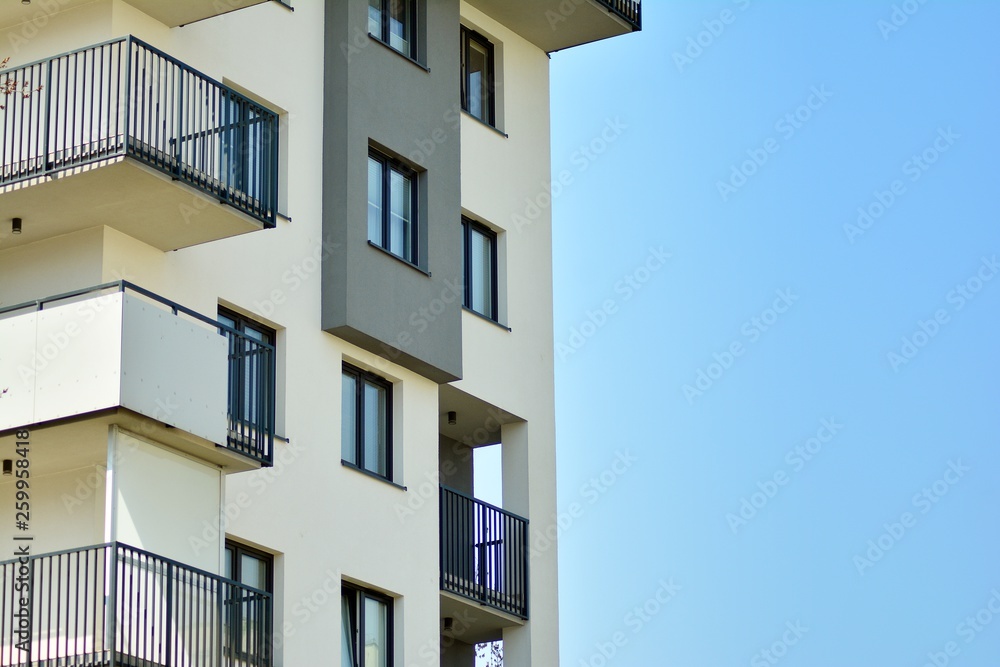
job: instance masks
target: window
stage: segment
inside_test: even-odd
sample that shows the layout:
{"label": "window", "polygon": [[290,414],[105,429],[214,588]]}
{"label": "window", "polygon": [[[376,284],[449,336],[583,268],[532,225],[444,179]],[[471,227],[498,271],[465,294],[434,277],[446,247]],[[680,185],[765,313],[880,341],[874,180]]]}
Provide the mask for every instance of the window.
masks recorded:
{"label": "window", "polygon": [[[258,592],[230,586],[225,597],[225,637],[227,653],[243,656],[263,655],[269,638],[267,609],[264,596]],[[228,540],[225,545],[224,576],[248,587],[267,593],[273,593],[273,559],[271,555]]]}
{"label": "window", "polygon": [[368,163],[368,219],[369,241],[414,265],[418,264],[417,203],[416,174],[404,165],[374,151],[370,151]]}
{"label": "window", "polygon": [[463,27],[461,31],[462,108],[471,115],[491,126],[495,126],[494,82],[494,48],[492,43],[480,34]]}
{"label": "window", "polygon": [[218,318],[220,323],[232,330],[224,330],[229,342],[228,407],[230,427],[230,443],[242,447],[259,445],[267,434],[273,433],[274,417],[274,355],[275,331],[250,319],[231,311],[220,308]]}
{"label": "window", "polygon": [[465,307],[494,321],[498,321],[497,294],[497,234],[483,225],[463,217],[464,254],[464,280],[465,288],[464,303]]}
{"label": "window", "polygon": [[406,56],[413,59],[417,58],[417,46],[415,37],[417,20],[416,7],[417,0],[369,0],[369,19],[368,30],[370,34]]}
{"label": "window", "polygon": [[392,663],[392,598],[371,591],[342,585],[342,651],[341,664],[345,667],[389,667]]}
{"label": "window", "polygon": [[387,479],[391,478],[391,406],[392,384],[384,379],[345,363],[342,375],[342,461]]}
{"label": "window", "polygon": [[267,194],[265,188],[271,175],[271,160],[274,155],[274,143],[270,133],[273,128],[262,115],[262,109],[244,97],[229,91],[223,91],[220,112],[222,120],[220,134],[221,141],[219,175],[220,182],[232,191],[229,196],[239,196],[239,190],[254,200],[263,200]]}

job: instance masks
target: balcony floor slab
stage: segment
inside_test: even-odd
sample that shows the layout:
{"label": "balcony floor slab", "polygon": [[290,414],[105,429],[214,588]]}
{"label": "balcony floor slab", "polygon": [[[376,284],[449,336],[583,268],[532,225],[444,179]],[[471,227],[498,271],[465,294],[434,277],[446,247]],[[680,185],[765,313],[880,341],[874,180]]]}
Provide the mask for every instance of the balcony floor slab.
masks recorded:
{"label": "balcony floor slab", "polygon": [[105,224],[165,252],[263,229],[261,223],[197,190],[126,157],[117,157],[112,160],[64,171],[54,178],[45,177],[8,186],[0,191],[0,221],[8,221],[16,216],[23,220],[23,232],[14,236],[8,227],[0,230],[0,250]]}

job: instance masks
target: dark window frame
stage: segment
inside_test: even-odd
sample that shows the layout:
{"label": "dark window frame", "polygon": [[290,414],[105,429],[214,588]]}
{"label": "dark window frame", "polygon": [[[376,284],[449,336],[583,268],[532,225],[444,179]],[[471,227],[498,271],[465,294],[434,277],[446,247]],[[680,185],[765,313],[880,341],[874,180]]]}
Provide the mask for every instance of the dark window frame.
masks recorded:
{"label": "dark window frame", "polygon": [[[229,563],[230,579],[244,585],[241,579],[242,560],[241,556],[245,554],[264,562],[266,579],[264,591],[270,594],[272,598],[272,610],[274,597],[274,558],[272,554],[226,538],[224,542],[224,551]],[[234,648],[230,645],[225,645],[226,654],[246,659],[250,655],[239,648]],[[264,642],[269,644],[271,640],[270,633],[266,631],[267,619],[261,619],[263,625],[258,629]],[[241,646],[242,643],[236,629],[231,628],[225,635],[226,642],[237,639],[237,646]],[[232,623],[227,611],[227,623]]]}
{"label": "dark window frame", "polygon": [[[499,323],[499,302],[498,277],[499,273],[498,260],[498,234],[490,228],[463,215],[462,219],[463,235],[463,276],[464,286],[463,303],[464,307],[495,322]],[[470,260],[472,251],[472,233],[473,229],[491,240],[491,264],[492,274],[491,279],[490,312],[483,313],[473,308],[471,287],[473,286],[473,280],[472,269]]]}
{"label": "dark window frame", "polygon": [[346,594],[352,596],[350,608],[352,615],[349,624],[354,635],[351,641],[352,652],[355,663],[360,667],[371,667],[364,664],[364,652],[360,640],[365,634],[364,602],[365,598],[370,598],[385,604],[387,610],[386,637],[386,665],[394,665],[394,598],[376,591],[342,581],[341,594],[342,599]]}
{"label": "dark window frame", "polygon": [[[467,113],[496,129],[496,65],[495,46],[487,37],[463,25],[461,29],[461,53],[460,57],[461,81],[461,108]],[[479,118],[470,111],[467,67],[470,55],[470,44],[473,40],[486,48],[487,54],[487,78],[486,85],[488,93],[488,108],[486,112],[486,118]]]}
{"label": "dark window frame", "polygon": [[[417,61],[418,55],[418,14],[418,0],[380,0],[380,11],[381,17],[380,34],[373,34],[369,32],[370,36],[397,52],[412,60]],[[404,2],[408,5],[406,14],[409,24],[411,36],[408,53],[395,48],[391,43],[390,10],[392,3]]]}
{"label": "dark window frame", "polygon": [[[393,383],[382,377],[359,368],[345,361],[342,365],[342,375],[351,375],[355,380],[355,437],[354,450],[356,462],[349,461],[342,459],[342,463],[389,482],[393,482]],[[365,439],[364,424],[365,405],[364,398],[364,385],[365,381],[385,389],[386,399],[386,417],[384,426],[386,435],[386,474],[384,475],[366,466],[364,458],[364,444]]]}
{"label": "dark window frame", "polygon": [[265,591],[273,595],[274,571],[274,557],[271,553],[257,549],[236,541],[226,539],[224,546],[225,551],[232,551],[230,563],[231,567],[232,580],[242,583],[240,579],[241,562],[240,557],[244,553],[265,562],[266,566],[267,581]]}
{"label": "dark window frame", "polygon": [[[370,242],[395,257],[418,268],[421,266],[419,252],[420,219],[418,189],[418,172],[399,160],[386,155],[375,149],[370,147],[368,153],[369,159],[377,160],[382,166],[381,220],[382,226],[382,242],[379,243],[369,238]],[[409,180],[410,184],[411,237],[410,258],[393,252],[390,248],[392,244],[390,239],[391,217],[391,174],[394,170]]]}
{"label": "dark window frame", "polygon": [[[220,321],[246,336],[248,328],[262,335],[263,341],[276,350],[268,371],[276,381],[276,367],[277,334],[276,330],[254,319],[219,305],[217,315]],[[228,370],[227,409],[231,419],[239,421],[246,426],[253,427],[252,422],[245,413],[244,402],[244,395],[248,380],[245,373],[246,369],[242,364],[238,364],[235,369],[230,365]],[[266,429],[273,433],[275,429],[276,413],[276,396],[264,397]],[[234,357],[233,341],[227,331],[226,336],[229,342],[229,363],[232,364]],[[221,321],[223,317],[231,320],[232,325]],[[251,398],[251,411],[253,410],[254,398]],[[238,392],[231,391],[235,388],[239,388]]]}

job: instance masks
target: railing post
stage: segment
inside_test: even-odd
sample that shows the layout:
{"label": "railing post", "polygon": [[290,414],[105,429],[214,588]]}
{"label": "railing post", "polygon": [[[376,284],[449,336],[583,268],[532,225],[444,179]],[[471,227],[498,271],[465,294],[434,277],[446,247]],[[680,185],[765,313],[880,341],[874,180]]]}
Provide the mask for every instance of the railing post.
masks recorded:
{"label": "railing post", "polygon": [[173,667],[172,653],[171,649],[173,645],[172,639],[173,635],[173,621],[172,617],[173,607],[173,567],[171,563],[167,561],[166,566],[166,606],[165,633],[164,638],[166,642],[165,657],[167,667]]}
{"label": "railing post", "polygon": [[117,606],[118,570],[117,566],[118,556],[118,547],[116,542],[112,542],[105,549],[105,559],[106,567],[109,571],[107,611],[107,640],[109,647],[109,667],[117,667]]}
{"label": "railing post", "polygon": [[28,638],[27,662],[28,666],[32,664],[32,646],[31,639],[34,634],[33,632],[34,612],[36,589],[35,583],[34,570],[35,559],[30,559],[28,565],[29,571],[28,575],[29,579],[28,612],[28,629],[29,633]]}
{"label": "railing post", "polygon": [[124,100],[119,101],[123,106],[123,125],[122,129],[124,154],[129,154],[130,136],[131,109],[132,99],[131,89],[132,79],[132,38],[130,34],[123,42],[125,62],[125,75]]}
{"label": "railing post", "polygon": [[272,125],[271,138],[269,145],[271,153],[270,166],[270,170],[267,176],[269,180],[269,210],[268,217],[274,227],[276,222],[278,208],[279,188],[279,171],[280,127],[280,117],[276,114],[272,114]]}
{"label": "railing post", "polygon": [[265,445],[266,449],[264,459],[268,465],[272,465],[274,456],[274,441],[276,406],[276,349],[272,347],[269,351],[265,348],[268,360],[267,367],[267,375],[264,390],[267,394],[267,419],[266,440]]}
{"label": "railing post", "polygon": [[479,503],[473,501],[474,515],[478,509],[478,525],[475,526],[474,531],[478,561],[478,570],[477,574],[478,594],[479,598],[482,602],[486,602],[487,598],[488,566],[488,560],[486,552],[486,529],[488,518],[486,507]]}
{"label": "railing post", "polygon": [[185,72],[182,68],[177,68],[178,85],[176,122],[176,140],[175,171],[178,178],[182,175],[182,168],[183,150],[182,146],[184,125],[183,120],[183,105],[185,85]]}
{"label": "railing post", "polygon": [[530,538],[529,523],[526,518],[521,524],[523,534],[522,547],[523,569],[520,584],[523,602],[522,607],[522,615],[528,618],[529,604],[530,578],[529,568],[530,562]]}
{"label": "railing post", "polygon": [[217,628],[216,657],[214,664],[220,666],[224,665],[223,658],[224,647],[227,640],[226,629],[226,614],[224,600],[224,590],[227,584],[223,581],[217,579]]}
{"label": "railing post", "polygon": [[53,59],[50,58],[46,63],[46,73],[45,94],[43,110],[44,117],[43,121],[42,138],[43,143],[42,150],[42,173],[47,174],[50,170],[49,149],[49,142],[51,107],[52,92],[51,94],[52,67]]}
{"label": "railing post", "polygon": [[446,590],[445,563],[446,539],[445,537],[447,528],[445,521],[445,512],[446,493],[443,487],[439,485],[439,522],[438,526],[439,536],[439,590]]}

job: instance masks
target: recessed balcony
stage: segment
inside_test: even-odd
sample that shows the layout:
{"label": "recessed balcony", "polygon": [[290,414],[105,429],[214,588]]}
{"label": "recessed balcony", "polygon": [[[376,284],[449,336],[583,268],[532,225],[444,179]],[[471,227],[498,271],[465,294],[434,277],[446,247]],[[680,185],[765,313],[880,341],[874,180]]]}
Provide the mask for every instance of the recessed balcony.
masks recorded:
{"label": "recessed balcony", "polygon": [[473,619],[460,629],[464,643],[475,643],[500,639],[503,628],[521,625],[528,617],[528,585],[529,545],[528,523],[526,519],[457,490],[440,486],[440,587],[442,592],[441,613],[443,617]]}
{"label": "recessed balcony", "polygon": [[130,283],[116,282],[0,310],[0,334],[6,353],[0,356],[0,377],[6,378],[0,417],[0,433],[27,427],[71,425],[82,419],[110,420],[132,429],[135,415],[162,427],[156,439],[234,472],[271,464],[273,457],[274,392],[274,347]]}
{"label": "recessed balcony", "polygon": [[0,562],[0,607],[5,611],[0,620],[0,667],[21,667],[79,665],[159,665],[170,667],[270,667],[272,663],[271,639],[273,620],[273,599],[269,593],[119,542]]}
{"label": "recessed balcony", "polygon": [[[276,219],[278,118],[272,111],[136,38],[126,37],[9,70],[0,73],[0,90],[8,92],[0,101],[0,245],[0,250],[99,225],[108,225],[160,249],[172,250],[275,226]],[[13,218],[23,220],[20,233],[7,234]]]}
{"label": "recessed balcony", "polygon": [[641,30],[642,16],[640,0],[514,0],[469,0],[470,4],[504,24],[546,52],[551,52]]}

